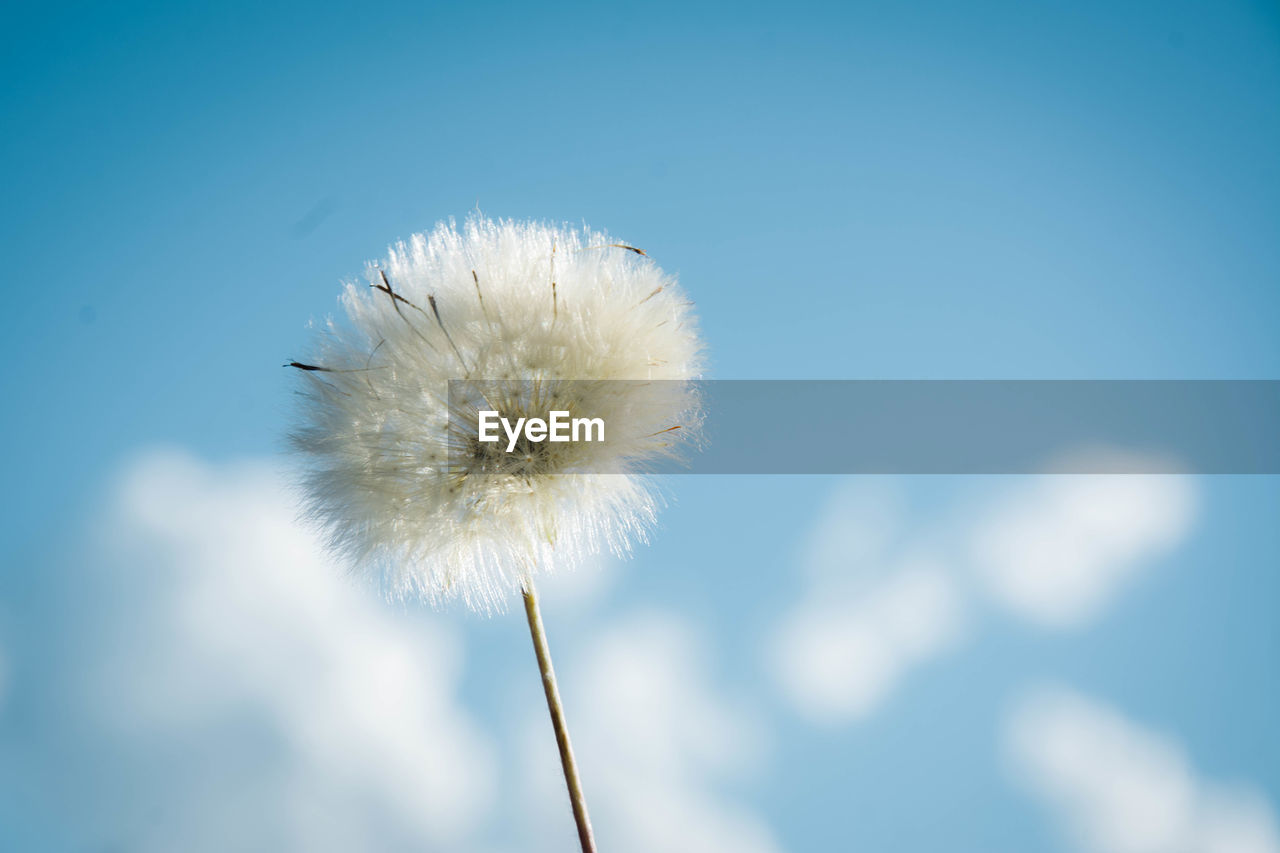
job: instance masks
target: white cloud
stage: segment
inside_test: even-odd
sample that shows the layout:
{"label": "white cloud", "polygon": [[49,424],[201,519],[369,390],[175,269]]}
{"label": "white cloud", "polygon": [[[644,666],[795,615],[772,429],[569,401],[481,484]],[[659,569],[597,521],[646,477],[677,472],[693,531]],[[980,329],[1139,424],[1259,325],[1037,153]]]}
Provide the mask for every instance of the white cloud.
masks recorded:
{"label": "white cloud", "polygon": [[[12,757],[0,784],[38,776],[57,790],[18,826],[0,830],[0,841],[40,837],[57,825],[70,847],[164,850],[480,850],[498,841],[526,851],[539,824],[558,844],[544,849],[573,849],[573,829],[542,696],[535,691],[518,713],[533,726],[505,775],[498,772],[496,749],[457,698],[463,663],[461,639],[434,617],[387,605],[345,578],[306,527],[295,522],[298,508],[278,474],[265,464],[209,465],[180,452],[149,454],[130,465],[106,497],[109,510],[97,517],[84,560],[52,578],[40,624],[46,632],[27,645],[63,650],[42,664],[41,695],[25,697],[41,721],[11,734]],[[599,832],[611,851],[778,851],[767,825],[727,793],[764,741],[754,722],[710,686],[698,638],[679,621],[650,615],[626,620],[576,646],[557,647],[572,726]],[[552,622],[581,637],[588,623],[581,606],[608,590],[609,568],[593,577],[546,583],[545,598],[572,618]],[[541,804],[523,823],[494,804],[517,802],[524,781],[531,781]]]}
{"label": "white cloud", "polygon": [[[871,715],[887,701],[909,670],[941,654],[961,639],[964,633],[965,603],[953,572],[928,554],[935,544],[909,536],[901,482],[887,478],[848,478],[837,483],[802,545],[797,572],[806,580],[799,601],[784,613],[768,642],[766,653],[770,673],[790,703],[812,721],[827,724],[845,723]],[[917,551],[904,553],[904,542],[917,546]]]}
{"label": "white cloud", "polygon": [[972,535],[972,556],[978,578],[990,595],[1021,616],[1046,627],[1071,627],[1089,622],[1151,561],[1177,545],[1186,535],[1194,518],[1195,494],[1191,480],[1179,475],[1048,475],[1015,486],[979,520]]}
{"label": "white cloud", "polygon": [[871,584],[825,583],[813,587],[805,600],[786,614],[770,650],[773,674],[797,709],[815,721],[827,723],[847,722],[870,715],[889,697],[907,670],[942,653],[962,636],[964,615],[963,602],[950,573],[936,566],[927,564],[905,567]]}
{"label": "white cloud", "polygon": [[[1192,480],[1179,475],[1057,475],[1009,479],[971,515],[967,509],[933,524],[908,525],[904,503],[892,480],[847,480],[837,486],[803,543],[797,573],[806,581],[799,599],[781,618],[766,650],[772,673],[788,702],[811,720],[828,724],[853,722],[879,711],[911,670],[943,654],[965,640],[978,596],[988,596],[1041,627],[1081,627],[1094,618],[1148,565],[1183,541],[1193,523],[1196,494]],[[1121,470],[1127,457],[1114,456],[1108,461]]]}
{"label": "white cloud", "polygon": [[296,849],[343,850],[439,845],[461,839],[487,811],[494,782],[493,748],[454,696],[462,659],[458,639],[439,625],[409,618],[364,594],[325,556],[314,535],[295,521],[298,509],[278,475],[261,465],[210,467],[182,453],[156,453],[133,464],[112,496],[113,510],[102,521],[89,568],[114,595],[97,613],[98,627],[72,667],[86,676],[81,689],[82,712],[128,759],[113,770],[127,789],[127,808],[146,806],[160,817],[106,819],[130,850]]}
{"label": "white cloud", "polygon": [[806,534],[798,569],[811,583],[830,579],[845,582],[857,573],[875,570],[906,530],[906,509],[901,481],[886,477],[859,477],[839,479]]}
{"label": "white cloud", "polygon": [[1278,853],[1280,845],[1275,816],[1267,802],[1256,792],[1198,778],[1178,743],[1143,728],[1113,710],[1061,688],[1043,688],[1026,695],[1013,709],[1006,731],[1006,746],[1016,772],[1055,812],[1080,849],[1102,853]]}
{"label": "white cloud", "polygon": [[[625,853],[703,853],[711,849],[743,853],[774,853],[779,849],[765,823],[721,792],[724,781],[751,769],[761,756],[762,738],[753,721],[711,688],[701,643],[689,627],[672,617],[650,614],[629,617],[580,645],[586,655],[575,656],[566,648],[563,684],[569,723],[600,848]],[[553,842],[548,849],[571,849],[575,842],[567,800],[545,708],[539,705],[529,724],[527,787],[534,813],[556,822],[545,827]]]}
{"label": "white cloud", "polygon": [[[556,572],[539,577],[538,588],[541,605],[545,613],[554,618],[575,617],[585,612],[589,612],[606,599],[621,576],[626,560],[606,553],[585,558],[582,564],[572,570]],[[513,610],[520,612],[518,604]]]}

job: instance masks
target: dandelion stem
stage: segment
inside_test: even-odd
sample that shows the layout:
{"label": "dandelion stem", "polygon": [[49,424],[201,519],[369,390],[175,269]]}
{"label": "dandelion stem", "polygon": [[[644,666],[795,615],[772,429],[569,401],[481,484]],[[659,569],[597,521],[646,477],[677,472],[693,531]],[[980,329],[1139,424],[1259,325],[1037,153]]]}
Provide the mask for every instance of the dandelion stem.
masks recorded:
{"label": "dandelion stem", "polygon": [[522,590],[526,614],[558,747],[566,783],[583,853],[597,853],[580,779],[572,749],[562,704],[556,681],[545,630],[542,620],[536,592],[531,579],[527,579]]}

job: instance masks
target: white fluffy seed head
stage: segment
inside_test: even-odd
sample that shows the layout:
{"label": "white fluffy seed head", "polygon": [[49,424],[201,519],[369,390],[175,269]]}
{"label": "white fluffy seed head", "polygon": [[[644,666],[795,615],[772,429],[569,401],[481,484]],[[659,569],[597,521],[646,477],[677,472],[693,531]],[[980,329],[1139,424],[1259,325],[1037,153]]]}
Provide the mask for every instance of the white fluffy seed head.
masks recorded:
{"label": "white fluffy seed head", "polygon": [[[698,401],[688,382],[701,373],[702,349],[690,303],[672,278],[641,254],[600,232],[476,217],[460,229],[450,222],[393,247],[385,263],[368,266],[366,284],[348,283],[342,299],[348,323],[327,323],[305,363],[295,362],[305,380],[303,424],[291,438],[307,460],[305,491],[311,513],[328,531],[332,545],[397,598],[418,596],[435,603],[459,597],[476,610],[500,609],[523,582],[538,573],[569,569],[603,548],[623,555],[655,522],[656,495],[643,466],[694,435],[699,421]],[[518,455],[476,440],[477,394],[506,417],[547,416],[548,407],[604,419],[608,441],[526,444]],[[449,380],[479,380],[461,393],[450,394]]]}

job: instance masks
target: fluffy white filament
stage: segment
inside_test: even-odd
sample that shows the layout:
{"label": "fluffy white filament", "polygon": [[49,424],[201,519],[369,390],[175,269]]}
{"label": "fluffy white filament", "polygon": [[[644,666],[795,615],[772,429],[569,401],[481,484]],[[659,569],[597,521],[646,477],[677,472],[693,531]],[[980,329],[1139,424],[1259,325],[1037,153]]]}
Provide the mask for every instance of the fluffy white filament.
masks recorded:
{"label": "fluffy white filament", "polygon": [[[435,602],[457,597],[479,610],[500,609],[525,578],[573,566],[606,547],[622,555],[656,519],[653,486],[640,474],[646,461],[664,453],[698,426],[697,400],[684,382],[652,382],[696,378],[701,368],[701,345],[690,303],[675,282],[642,254],[598,232],[476,217],[460,229],[450,222],[393,247],[386,262],[366,269],[367,284],[348,283],[343,297],[348,323],[328,322],[307,362],[296,362],[306,380],[303,424],[292,441],[307,457],[306,493],[311,513],[327,528],[332,544],[397,597],[417,595]],[[609,441],[529,445],[517,456],[474,442],[476,408],[499,407],[505,414],[546,416],[550,407],[601,416],[609,426]],[[450,394],[449,380],[482,380],[477,400]]]}

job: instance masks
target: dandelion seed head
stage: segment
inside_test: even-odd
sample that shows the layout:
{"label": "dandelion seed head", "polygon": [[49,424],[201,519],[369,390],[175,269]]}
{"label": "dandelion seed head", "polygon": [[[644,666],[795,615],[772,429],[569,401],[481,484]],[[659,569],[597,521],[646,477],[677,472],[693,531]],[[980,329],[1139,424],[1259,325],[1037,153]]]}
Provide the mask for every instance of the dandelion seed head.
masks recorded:
{"label": "dandelion seed head", "polygon": [[[364,282],[349,282],[341,298],[346,320],[330,321],[317,332],[312,351],[294,365],[303,384],[302,422],[291,441],[305,460],[304,490],[309,512],[327,531],[330,544],[395,598],[461,599],[476,610],[498,610],[533,575],[570,569],[605,549],[621,555],[648,535],[659,503],[644,466],[693,438],[699,419],[696,395],[686,382],[701,373],[702,348],[690,302],[676,282],[641,252],[600,232],[537,223],[491,220],[476,216],[460,228],[450,221],[392,247],[386,260],[367,267]],[[604,420],[610,431],[608,442],[523,442],[507,453],[506,442],[479,443],[475,424],[481,408],[497,409],[506,418],[545,417],[552,408]]]}

